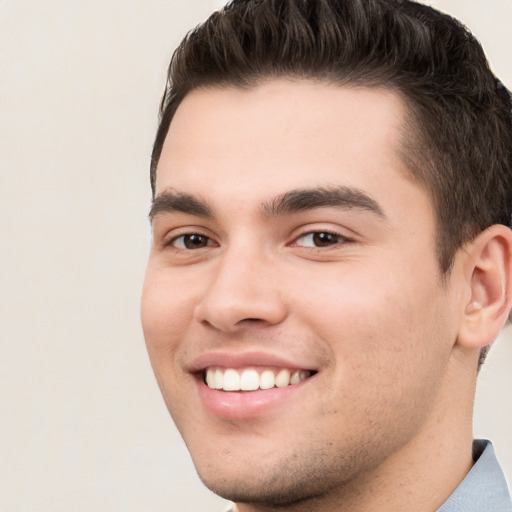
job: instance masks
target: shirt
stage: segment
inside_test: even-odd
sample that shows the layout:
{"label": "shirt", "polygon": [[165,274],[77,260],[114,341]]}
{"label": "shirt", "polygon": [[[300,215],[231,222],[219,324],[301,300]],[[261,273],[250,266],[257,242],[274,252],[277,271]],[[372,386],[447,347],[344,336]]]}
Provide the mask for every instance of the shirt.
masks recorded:
{"label": "shirt", "polygon": [[496,458],[493,447],[490,441],[476,440],[473,446],[473,457],[475,462],[472,468],[461,483],[437,512],[512,512],[512,502],[503,473]]}

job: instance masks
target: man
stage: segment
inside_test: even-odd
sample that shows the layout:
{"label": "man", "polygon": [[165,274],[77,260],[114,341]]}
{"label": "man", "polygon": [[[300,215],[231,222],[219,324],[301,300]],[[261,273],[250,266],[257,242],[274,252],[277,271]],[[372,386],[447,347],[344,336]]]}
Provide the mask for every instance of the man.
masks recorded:
{"label": "man", "polygon": [[143,293],[142,320],[150,358],[166,404],[189,449],[201,479],[214,492],[235,502],[237,512],[277,510],[310,511],[511,511],[511,501],[490,442],[473,441],[471,417],[478,368],[506,320],[511,304],[512,116],[510,94],[491,73],[479,44],[458,22],[421,4],[396,0],[236,0],[188,35],[173,57],[151,167],[153,244]]}

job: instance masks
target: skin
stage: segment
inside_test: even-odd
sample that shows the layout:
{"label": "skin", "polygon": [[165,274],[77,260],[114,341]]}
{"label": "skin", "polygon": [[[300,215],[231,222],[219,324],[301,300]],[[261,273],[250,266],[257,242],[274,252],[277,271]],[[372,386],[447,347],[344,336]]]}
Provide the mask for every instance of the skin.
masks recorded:
{"label": "skin", "polygon": [[[167,406],[190,451],[200,477],[213,491],[236,502],[239,512],[271,510],[314,510],[373,511],[436,510],[471,468],[471,414],[479,346],[490,341],[495,331],[483,335],[466,320],[482,314],[494,296],[474,269],[491,236],[457,254],[452,272],[442,280],[435,252],[435,217],[429,196],[411,180],[398,154],[406,112],[399,96],[390,90],[341,87],[319,82],[276,80],[248,89],[207,89],[190,93],[177,110],[165,143],[157,173],[152,245],[142,299],[142,320],[150,358]],[[253,351],[284,357],[318,372],[281,404],[251,418],[221,418],[205,407],[197,392],[199,376],[190,372],[191,363],[204,353],[243,354]],[[373,202],[371,207],[351,203],[275,211],[270,206],[292,190],[356,190]],[[160,200],[165,197],[194,197],[206,210],[189,205],[182,212]],[[469,315],[469,307],[476,294],[483,307]],[[325,244],[315,246],[321,232],[335,233]],[[190,234],[202,235],[199,245],[190,245]],[[504,244],[494,243],[494,255],[502,256]]]}

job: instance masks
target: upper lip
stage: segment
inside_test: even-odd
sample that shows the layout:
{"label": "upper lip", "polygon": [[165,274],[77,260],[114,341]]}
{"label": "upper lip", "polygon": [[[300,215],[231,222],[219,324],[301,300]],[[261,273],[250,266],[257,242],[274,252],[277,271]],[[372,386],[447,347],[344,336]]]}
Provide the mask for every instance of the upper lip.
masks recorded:
{"label": "upper lip", "polygon": [[204,353],[193,359],[191,363],[188,367],[188,371],[192,373],[200,372],[210,367],[239,368],[251,367],[255,366],[284,368],[292,370],[304,370],[317,371],[310,364],[277,354],[267,352],[249,351],[240,352],[226,351],[212,351]]}

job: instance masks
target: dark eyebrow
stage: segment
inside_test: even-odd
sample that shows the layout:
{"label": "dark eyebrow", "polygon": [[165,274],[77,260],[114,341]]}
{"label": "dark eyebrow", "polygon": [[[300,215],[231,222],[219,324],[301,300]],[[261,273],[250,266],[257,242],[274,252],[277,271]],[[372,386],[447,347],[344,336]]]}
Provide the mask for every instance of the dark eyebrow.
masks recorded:
{"label": "dark eyebrow", "polygon": [[338,186],[336,187],[326,187],[307,189],[302,189],[292,190],[277,197],[263,206],[264,216],[273,217],[296,213],[318,208],[329,207],[339,208],[349,210],[360,210],[367,211],[385,219],[386,217],[382,209],[378,203],[366,193],[359,189],[345,186]]}
{"label": "dark eyebrow", "polygon": [[169,191],[164,191],[153,199],[149,215],[150,221],[160,214],[174,212],[179,212],[202,217],[213,218],[213,212],[207,202],[195,196],[185,193]]}

